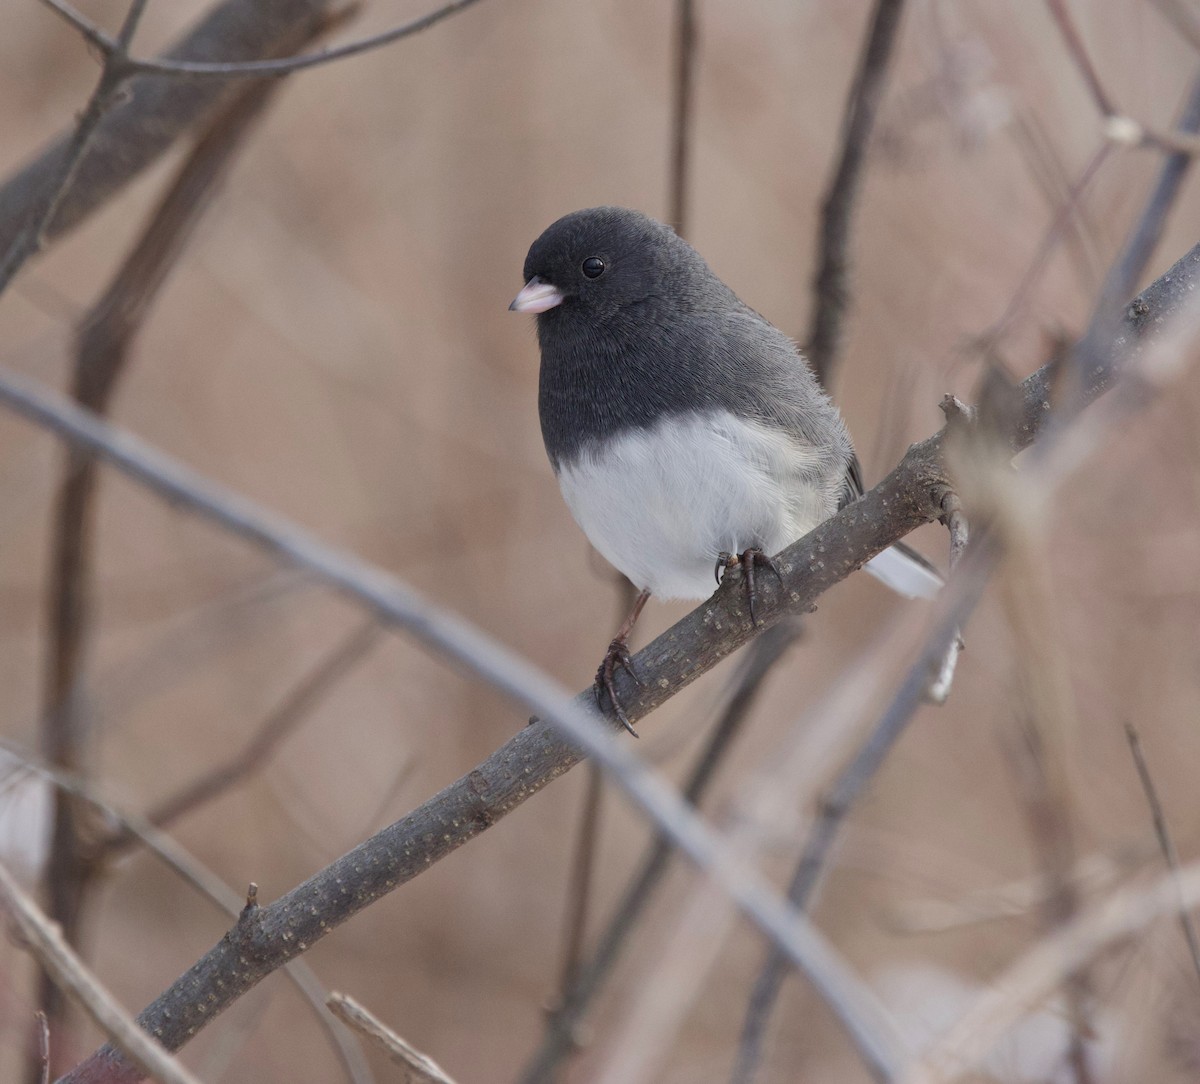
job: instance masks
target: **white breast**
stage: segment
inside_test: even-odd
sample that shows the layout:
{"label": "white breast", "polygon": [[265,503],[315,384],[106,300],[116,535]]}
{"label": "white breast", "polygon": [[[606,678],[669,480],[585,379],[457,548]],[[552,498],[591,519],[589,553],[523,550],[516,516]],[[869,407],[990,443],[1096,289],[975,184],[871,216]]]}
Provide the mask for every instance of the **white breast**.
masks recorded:
{"label": "white breast", "polygon": [[772,556],[836,511],[842,480],[842,468],[827,451],[803,445],[785,432],[723,412],[668,417],[650,429],[631,431],[615,439],[586,446],[574,460],[560,465],[559,481],[567,505],[595,548],[638,587],[662,598],[704,599],[714,590],[714,565],[720,552],[738,553],[755,546]]}

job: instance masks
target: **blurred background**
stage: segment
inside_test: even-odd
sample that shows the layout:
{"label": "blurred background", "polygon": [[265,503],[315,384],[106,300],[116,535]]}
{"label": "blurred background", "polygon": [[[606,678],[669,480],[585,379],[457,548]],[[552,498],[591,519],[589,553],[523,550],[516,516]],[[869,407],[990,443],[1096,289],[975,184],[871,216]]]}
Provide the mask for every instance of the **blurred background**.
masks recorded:
{"label": "blurred background", "polygon": [[[507,313],[530,241],[563,212],[605,202],[667,215],[673,43],[672,4],[487,0],[414,39],[290,78],[243,151],[148,317],[110,409],[115,420],[185,463],[391,571],[578,690],[586,687],[620,616],[618,582],[572,522],[545,458],[536,415],[537,353],[532,320]],[[942,420],[936,404],[947,390],[971,400],[982,372],[974,342],[1006,312],[1058,210],[1101,141],[1099,115],[1044,6],[1027,0],[910,0],[870,157],[853,244],[853,308],[834,390],[873,484]],[[1059,735],[1084,900],[1162,865],[1122,726],[1136,724],[1184,861],[1200,843],[1195,777],[1200,760],[1200,379],[1190,374],[1092,454],[1039,519],[1046,628],[1065,665],[1078,724]],[[1012,627],[990,594],[972,621],[951,702],[921,710],[850,822],[814,917],[920,1043],[951,1022],[978,989],[1044,933]],[[291,693],[360,628],[364,615],[320,586],[104,469],[97,522],[97,602],[83,688],[89,777],[119,807],[145,811],[236,752]],[[319,944],[305,957],[326,985],[355,996],[463,1082],[512,1080],[537,1044],[560,971],[569,875],[588,775],[581,767]],[[252,880],[268,902],[465,772],[525,724],[525,714],[398,634],[384,631],[332,680],[258,772],[171,827],[187,850],[239,892]],[[798,340],[807,333],[818,213],[870,4],[701,2],[685,234],[741,297]],[[765,690],[707,805],[720,818],[804,715],[868,648],[883,681],[865,726],[916,652],[930,612],[857,575],[828,593]],[[43,700],[52,506],[65,455],[57,439],[0,412],[0,735],[35,751]],[[61,389],[67,386],[78,321],[103,290],[187,148],[178,149],[23,272],[0,304],[3,364]],[[1195,1080],[1200,1072],[1200,997],[1178,926],[1167,921],[1093,970],[1095,1080]],[[228,920],[152,857],[133,849],[88,894],[83,925],[85,955],[123,1003],[138,1011],[223,934]],[[1042,365],[1056,336],[1077,334],[1161,163],[1159,153],[1111,153],[994,355],[1017,377]],[[78,35],[38,3],[8,3],[0,46],[0,173],[9,174],[72,122],[98,74]],[[1168,129],[1197,68],[1196,48],[1146,0],[1090,0],[1074,16],[1109,93],[1129,116]],[[275,974],[185,1049],[204,1080],[341,1080],[327,1042],[293,988]],[[733,928],[656,1077],[671,1082],[726,1080],[763,942],[742,923]],[[599,1003],[569,1079],[591,1080],[609,1053],[697,881],[682,865],[669,879]],[[793,977],[777,1010],[762,1081],[859,1081],[869,1078],[824,1007]],[[681,779],[717,713],[735,664],[729,661],[641,723],[640,751]],[[0,785],[0,858],[35,883],[47,825],[45,794],[9,762]],[[649,839],[644,821],[613,794],[602,803],[592,928],[616,901]],[[1063,1018],[1051,1007],[1029,1018],[978,1080],[1066,1080]],[[37,995],[29,957],[0,944],[0,1077],[18,1079]],[[201,0],[149,4],[135,51],[157,53],[208,8]],[[1147,276],[1153,279],[1200,239],[1200,190],[1187,185]],[[422,3],[374,0],[341,36],[368,34],[422,13]],[[805,835],[802,822],[764,842],[769,873],[784,884]],[[652,602],[640,622],[641,643],[686,611]],[[927,527],[914,543],[945,567],[945,531]],[[107,0],[80,7],[114,29],[126,4]],[[98,1040],[81,1021],[61,1040],[80,1057]],[[377,1079],[400,1079],[380,1058]]]}

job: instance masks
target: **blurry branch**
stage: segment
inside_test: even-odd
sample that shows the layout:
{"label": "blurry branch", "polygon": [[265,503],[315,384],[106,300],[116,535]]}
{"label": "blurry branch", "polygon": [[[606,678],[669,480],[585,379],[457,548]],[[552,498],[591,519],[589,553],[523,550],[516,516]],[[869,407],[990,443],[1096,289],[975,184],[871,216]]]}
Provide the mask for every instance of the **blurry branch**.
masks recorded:
{"label": "blurry branch", "polygon": [[[1180,865],[1178,853],[1167,824],[1165,813],[1144,754],[1138,732],[1132,724],[1127,723],[1125,728],[1127,738],[1141,784],[1151,811],[1155,833],[1169,870],[1178,879]],[[1200,978],[1200,940],[1190,914],[1181,896],[1179,902],[1179,919],[1196,974]]]}
{"label": "blurry branch", "polygon": [[[353,56],[384,46],[427,29],[473,4],[479,0],[453,0],[424,15],[384,32],[340,46],[327,48],[313,53],[280,59],[232,61],[210,61],[183,59],[145,60],[125,57],[124,64],[130,73],[180,77],[193,80],[208,78],[224,79],[283,75]],[[42,0],[80,31],[91,44],[107,56],[116,50],[119,43],[63,0]]]}
{"label": "blurry branch", "polygon": [[99,1028],[144,1072],[163,1084],[201,1084],[198,1080],[167,1052],[124,1011],[64,941],[57,928],[21,889],[7,868],[0,863],[0,906],[8,912],[19,932],[23,945],[86,1012]]}
{"label": "blurry branch", "polygon": [[[249,987],[361,909],[467,841],[587,755],[593,755],[625,791],[685,853],[709,872],[753,921],[786,946],[870,1060],[889,1062],[891,1042],[870,998],[815,932],[776,900],[761,876],[719,843],[682,801],[628,751],[595,728],[590,690],[570,705],[557,684],[480,632],[434,607],[384,572],[316,541],[311,535],[236,494],[213,484],[136,438],[12,374],[0,372],[0,399],[28,418],[80,444],[177,505],[192,509],[365,603],[382,619],[407,628],[427,645],[464,665],[545,720],[527,727],[465,776],[260,913],[251,938],[226,937],[141,1016],[142,1024],[176,1047]],[[946,479],[941,432],[912,447],[888,478],[779,555],[783,596],[760,600],[759,624],[770,627],[786,612],[803,613],[821,593],[916,527],[941,516]],[[641,686],[619,673],[618,691],[631,719],[641,718],[757,634],[736,584],[717,593],[639,653],[634,663],[646,679]],[[1200,275],[1199,245],[1123,310],[1122,350],[1184,308]],[[1049,365],[1022,382],[1019,417],[1008,441],[1014,452],[1031,444],[1051,414],[1054,371]],[[70,1075],[71,1081],[98,1080],[121,1059],[107,1047]],[[1105,389],[1109,373],[1086,369],[1097,378],[1085,388],[1093,396]],[[238,965],[240,949],[253,966]]]}
{"label": "blurry branch", "polygon": [[45,1013],[39,1010],[35,1014],[35,1021],[38,1033],[38,1055],[40,1074],[40,1084],[49,1084],[50,1064],[50,1046],[49,1025]]}
{"label": "blurry branch", "polygon": [[145,5],[145,0],[132,0],[119,32],[104,60],[100,77],[95,88],[79,118],[74,132],[41,189],[37,192],[27,218],[0,260],[0,294],[28,256],[43,247],[45,233],[55,217],[67,191],[71,186],[84,154],[103,117],[116,102],[129,75],[123,68],[129,46]]}
{"label": "blurry branch", "polygon": [[1043,938],[1004,973],[992,979],[966,1012],[916,1059],[898,1079],[903,1084],[949,1081],[972,1075],[974,1069],[1021,1018],[1039,1006],[1060,987],[1065,978],[1095,960],[1112,947],[1133,937],[1158,919],[1182,908],[1190,912],[1200,905],[1200,864],[1192,864],[1176,873],[1170,872],[1148,888],[1132,886],[1111,894],[1078,915],[1070,923]]}
{"label": "blurry branch", "polygon": [[[101,101],[93,118],[87,109],[72,132],[60,138],[0,186],[0,252],[4,253],[0,289],[24,259],[82,220],[154,162],[187,130],[212,116],[226,101],[229,88],[218,82],[197,83],[134,75],[115,52],[108,54],[97,93],[103,89],[107,98],[112,84],[120,84],[114,99]],[[239,58],[287,54],[338,23],[343,16],[327,14],[331,0],[224,0],[167,54],[201,61],[210,57]]]}
{"label": "blurry branch", "polygon": [[1114,99],[1107,91],[1076,27],[1065,0],[1045,0],[1070,56],[1105,122],[1104,131],[1106,138],[1120,146],[1155,146],[1162,150],[1190,155],[1200,154],[1200,142],[1193,133],[1188,131],[1168,132],[1153,129],[1119,110]]}
{"label": "blurry branch", "polygon": [[687,200],[688,168],[693,125],[692,121],[698,34],[694,0],[675,0],[674,72],[672,106],[670,173],[667,220],[681,236],[687,236]]}
{"label": "blurry branch", "polygon": [[[236,919],[246,901],[191,855],[171,837],[137,814],[121,810],[103,798],[91,784],[82,778],[39,761],[13,743],[0,739],[0,747],[34,773],[96,808],[106,822],[116,825],[115,834],[126,834],[143,846],[171,872],[229,916]],[[331,1015],[326,1007],[326,992],[314,973],[303,960],[295,959],[284,967],[285,974],[312,1007],[344,1067],[347,1078],[355,1084],[370,1084],[372,1078],[356,1041]]]}
{"label": "blurry branch", "polygon": [[1046,0],[1046,4],[1067,48],[1099,111],[1106,117],[1115,116],[1118,112],[1112,98],[1108,95],[1090,58],[1071,16],[1065,0]]}
{"label": "blurry branch", "polygon": [[70,140],[41,191],[37,193],[28,218],[0,260],[0,294],[4,291],[23,263],[44,244],[44,237],[70,187],[89,144],[105,114],[113,107],[124,88],[127,75],[122,66],[145,7],[145,0],[132,0],[109,54],[105,55],[98,82],[79,118]]}
{"label": "blurry branch", "polygon": [[[579,1046],[578,1033],[588,1007],[617,962],[624,947],[668,869],[672,847],[661,837],[657,838],[624,893],[587,964],[580,968],[553,1011],[548,1016],[542,1044],[519,1078],[525,1084],[545,1084],[556,1079],[559,1064]],[[783,621],[754,642],[736,679],[734,690],[682,792],[690,804],[698,806],[721,761],[738,735],[765,677],[801,633],[799,623]]]}
{"label": "blurry branch", "polygon": [[[226,762],[210,769],[150,810],[146,816],[146,821],[161,830],[241,783],[263,767],[277,748],[312,711],[315,706],[339,680],[352,670],[379,638],[380,628],[372,618],[349,633],[297,683],[262,721],[248,742]],[[138,839],[131,827],[126,823],[96,845],[97,858],[106,859],[129,848]]]}
{"label": "blurry branch", "polygon": [[[845,818],[876,774],[924,700],[931,675],[943,667],[962,626],[984,589],[986,567],[980,544],[976,545],[974,561],[962,562],[940,602],[942,614],[892,700],[869,735],[820,802],[818,813],[788,889],[788,899],[798,910],[809,910]],[[751,993],[731,1081],[746,1084],[754,1079],[763,1056],[768,1022],[789,969],[787,960],[772,949]]]}
{"label": "blurry branch", "polygon": [[353,999],[336,991],[329,996],[327,1005],[337,1018],[382,1049],[393,1063],[404,1068],[407,1084],[456,1084],[453,1080],[431,1059],[414,1048]]}
{"label": "blurry branch", "polygon": [[[100,415],[105,414],[141,326],[195,226],[257,118],[279,84],[255,84],[233,96],[191,153],[109,286],[82,322],[72,374],[72,395],[77,402]],[[49,643],[40,749],[49,763],[79,773],[85,771],[88,733],[85,688],[85,658],[93,605],[96,502],[98,464],[92,456],[76,448],[70,448],[55,504],[48,605]],[[46,874],[50,918],[60,926],[66,942],[77,945],[85,896],[96,869],[86,804],[80,805],[69,791],[55,792],[54,827]],[[61,1023],[63,1006],[57,986],[44,977],[41,1000],[54,1029]]]}
{"label": "blurry branch", "polygon": [[814,371],[824,387],[829,388],[839,356],[849,299],[848,274],[850,234],[869,142],[884,89],[905,0],[876,0],[858,67],[847,98],[842,124],[841,156],[822,203],[819,266],[814,282],[813,312],[805,352]]}
{"label": "blurry branch", "polygon": [[1200,17],[1186,0],[1150,0],[1160,13],[1191,46],[1195,50],[1200,51]]}
{"label": "blurry branch", "polygon": [[1082,196],[1112,152],[1113,144],[1105,140],[1098,148],[1068,191],[1045,232],[1031,261],[1001,316],[975,339],[986,353],[993,350],[1022,310],[1048,261],[1081,208]]}
{"label": "blurry branch", "polygon": [[[1067,420],[1095,395],[1095,388],[1107,386],[1124,340],[1121,331],[1121,307],[1133,291],[1161,238],[1167,214],[1176,199],[1192,160],[1188,153],[1174,151],[1166,155],[1154,187],[1125,245],[1123,252],[1106,277],[1086,332],[1071,352],[1057,420]],[[1178,126],[1180,132],[1193,136],[1200,127],[1200,78],[1199,74],[1193,81]],[[1139,303],[1140,298],[1134,301],[1134,314]]]}
{"label": "blurry branch", "polygon": [[559,972],[559,991],[556,1000],[561,1001],[577,976],[583,956],[591,899],[592,886],[600,828],[603,787],[603,774],[594,764],[588,763],[586,767],[586,784],[582,809],[567,890],[566,929]]}

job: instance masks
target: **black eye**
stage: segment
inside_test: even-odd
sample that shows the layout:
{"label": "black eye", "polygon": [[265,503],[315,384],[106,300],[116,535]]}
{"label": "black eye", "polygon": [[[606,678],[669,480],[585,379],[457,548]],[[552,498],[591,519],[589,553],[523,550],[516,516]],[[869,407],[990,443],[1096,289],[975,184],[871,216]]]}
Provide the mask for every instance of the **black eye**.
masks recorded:
{"label": "black eye", "polygon": [[584,275],[590,279],[595,279],[601,276],[605,270],[605,264],[603,260],[598,257],[593,256],[585,259],[582,263],[581,268]]}

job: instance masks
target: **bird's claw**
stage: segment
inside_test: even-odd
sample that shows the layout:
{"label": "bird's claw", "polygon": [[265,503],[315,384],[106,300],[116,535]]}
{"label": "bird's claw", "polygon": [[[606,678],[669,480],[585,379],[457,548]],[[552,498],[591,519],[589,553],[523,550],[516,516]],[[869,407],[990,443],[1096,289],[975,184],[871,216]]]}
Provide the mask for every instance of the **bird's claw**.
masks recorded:
{"label": "bird's claw", "polygon": [[748,607],[752,623],[757,627],[758,623],[755,607],[756,592],[755,581],[755,568],[766,568],[775,576],[782,590],[783,584],[782,576],[773,560],[760,549],[750,548],[738,554],[723,551],[718,556],[716,570],[717,582],[721,582],[721,573],[727,568],[740,567],[746,590]]}
{"label": "bird's claw", "polygon": [[607,652],[597,671],[594,686],[597,705],[602,707],[601,694],[606,692],[615,714],[625,729],[635,737],[639,736],[625,712],[615,689],[614,676],[618,666],[622,667],[630,676],[636,685],[642,686],[643,682],[633,663],[630,651],[624,639],[616,638],[610,644]]}

